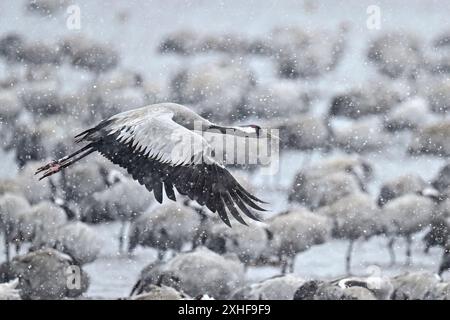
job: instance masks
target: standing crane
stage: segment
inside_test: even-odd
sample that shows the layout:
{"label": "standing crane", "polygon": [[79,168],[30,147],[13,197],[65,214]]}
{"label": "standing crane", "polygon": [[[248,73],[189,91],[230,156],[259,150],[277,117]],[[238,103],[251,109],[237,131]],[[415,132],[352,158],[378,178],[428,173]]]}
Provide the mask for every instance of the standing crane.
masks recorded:
{"label": "standing crane", "polygon": [[179,194],[186,196],[218,214],[224,223],[231,227],[227,211],[240,223],[247,224],[240,214],[242,213],[254,220],[260,220],[251,210],[266,211],[256,203],[265,203],[244,189],[225,167],[214,159],[212,146],[203,138],[202,132],[210,130],[223,134],[245,137],[253,136],[260,137],[261,127],[254,125],[235,127],[226,127],[215,124],[205,119],[186,107],[175,103],[162,103],[147,106],[117,114],[101,122],[96,126],[76,135],[76,142],[87,142],[86,146],[71,154],[39,168],[35,174],[43,173],[40,180],[56,173],[96,151],[114,163],[127,170],[134,180],[145,186],[161,204],[163,200],[163,189],[170,200],[176,201],[175,187]]}

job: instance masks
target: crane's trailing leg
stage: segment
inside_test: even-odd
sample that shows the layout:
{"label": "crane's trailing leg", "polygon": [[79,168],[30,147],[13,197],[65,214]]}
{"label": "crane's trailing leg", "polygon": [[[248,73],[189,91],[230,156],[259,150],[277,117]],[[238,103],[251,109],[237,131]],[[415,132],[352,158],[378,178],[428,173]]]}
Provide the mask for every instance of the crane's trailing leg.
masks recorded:
{"label": "crane's trailing leg", "polygon": [[38,168],[35,174],[40,174],[38,173],[44,172],[43,176],[38,179],[41,180],[54,174],[59,172],[63,169],[69,166],[85,157],[96,150],[90,144],[69,155],[57,160],[54,160],[46,165]]}

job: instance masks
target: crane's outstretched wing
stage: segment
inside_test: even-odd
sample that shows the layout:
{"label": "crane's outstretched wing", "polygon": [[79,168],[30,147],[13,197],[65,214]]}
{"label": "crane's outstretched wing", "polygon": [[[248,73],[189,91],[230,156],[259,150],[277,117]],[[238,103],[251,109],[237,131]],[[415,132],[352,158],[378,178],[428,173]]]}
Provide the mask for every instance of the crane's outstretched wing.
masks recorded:
{"label": "crane's outstretched wing", "polygon": [[227,211],[240,223],[247,224],[241,216],[241,212],[255,220],[260,220],[252,213],[252,209],[266,211],[254,202],[263,202],[245,190],[225,168],[212,159],[210,146],[202,136],[193,132],[178,124],[172,120],[173,114],[167,111],[153,114],[138,114],[139,110],[133,114],[125,113],[117,115],[84,132],[77,136],[78,140],[89,142],[90,148],[97,151],[114,163],[126,169],[131,176],[150,191],[153,191],[156,200],[161,203],[163,199],[163,189],[169,199],[176,200],[174,188],[180,193],[216,212],[227,225],[231,226],[228,216]]}

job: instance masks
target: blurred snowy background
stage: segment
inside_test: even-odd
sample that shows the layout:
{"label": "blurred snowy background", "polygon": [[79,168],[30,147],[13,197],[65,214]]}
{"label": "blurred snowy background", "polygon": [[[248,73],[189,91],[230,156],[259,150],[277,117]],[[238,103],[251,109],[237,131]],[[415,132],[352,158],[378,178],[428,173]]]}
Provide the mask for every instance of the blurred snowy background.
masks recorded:
{"label": "blurred snowy background", "polygon": [[[413,298],[450,296],[445,260],[450,265],[448,216],[450,212],[450,139],[450,21],[450,1],[325,1],[303,0],[263,1],[158,0],[150,1],[107,1],[27,0],[0,2],[0,231],[9,249],[0,251],[0,283],[19,276],[22,298],[96,297],[115,298],[128,296],[137,280],[134,293],[156,292],[155,285],[172,299],[183,292],[191,297],[204,294],[218,298],[293,297],[294,291],[307,280],[320,279],[326,281],[351,274],[363,277],[391,278],[396,298],[412,297],[397,288],[423,281],[425,288]],[[37,167],[74,149],[73,135],[117,112],[163,101],[178,102],[219,123],[254,123],[281,130],[280,170],[275,176],[263,176],[258,169],[232,171],[244,185],[270,204],[264,223],[228,229],[207,213],[184,203],[157,205],[150,194],[113,165],[96,155],[48,181],[38,182],[33,173]],[[66,268],[72,264],[83,267],[82,288],[73,291],[66,288]],[[443,282],[434,277],[441,267]],[[288,276],[266,280],[283,272]],[[360,291],[345,294],[361,297]],[[8,268],[6,251],[12,260]]]}

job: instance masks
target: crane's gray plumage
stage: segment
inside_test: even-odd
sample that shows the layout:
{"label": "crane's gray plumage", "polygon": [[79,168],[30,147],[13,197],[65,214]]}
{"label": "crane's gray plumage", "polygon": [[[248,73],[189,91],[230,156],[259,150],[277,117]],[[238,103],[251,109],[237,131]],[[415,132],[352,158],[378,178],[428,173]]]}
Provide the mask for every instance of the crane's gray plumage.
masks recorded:
{"label": "crane's gray plumage", "polygon": [[216,129],[223,133],[240,134],[259,133],[259,127],[240,128],[224,127],[213,124],[182,105],[171,103],[151,105],[117,114],[76,136],[78,142],[89,142],[86,146],[72,154],[40,168],[36,173],[45,172],[41,179],[53,174],[96,151],[114,163],[126,169],[132,177],[154,194],[157,201],[163,203],[163,189],[170,200],[176,200],[174,188],[180,193],[216,212],[227,225],[231,226],[226,210],[242,224],[247,224],[241,216],[241,212],[254,220],[258,220],[251,210],[265,211],[254,202],[264,203],[244,189],[224,167],[213,159],[211,147],[204,138],[193,129],[201,130]]}

